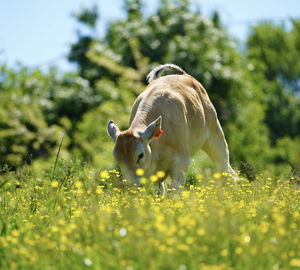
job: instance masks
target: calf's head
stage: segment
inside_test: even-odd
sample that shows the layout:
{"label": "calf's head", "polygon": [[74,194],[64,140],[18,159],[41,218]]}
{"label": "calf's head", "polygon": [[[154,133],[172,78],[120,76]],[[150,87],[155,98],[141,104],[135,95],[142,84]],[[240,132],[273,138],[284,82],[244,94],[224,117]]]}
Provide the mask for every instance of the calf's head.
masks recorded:
{"label": "calf's head", "polygon": [[153,138],[158,139],[162,132],[161,127],[161,115],[156,120],[151,123],[143,130],[139,130],[129,129],[125,131],[121,132],[117,126],[113,121],[108,121],[107,131],[109,135],[115,142],[115,146],[113,152],[114,157],[118,163],[121,169],[122,174],[130,185],[135,184],[140,185],[139,176],[136,175],[137,168],[142,168],[146,175],[150,173],[149,170],[150,170],[152,155],[151,151],[150,144]]}

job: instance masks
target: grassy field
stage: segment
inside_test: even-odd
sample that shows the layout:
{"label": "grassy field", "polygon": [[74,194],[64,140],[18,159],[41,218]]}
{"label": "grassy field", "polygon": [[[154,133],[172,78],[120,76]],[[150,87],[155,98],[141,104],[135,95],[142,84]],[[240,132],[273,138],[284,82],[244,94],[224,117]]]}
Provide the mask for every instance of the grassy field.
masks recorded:
{"label": "grassy field", "polygon": [[[244,179],[236,184],[225,174],[216,173],[209,177],[198,174],[190,180],[183,193],[170,189],[165,197],[152,194],[153,183],[144,179],[145,188],[120,189],[116,184],[120,179],[117,171],[103,171],[91,170],[79,163],[60,161],[55,172],[49,170],[37,175],[32,172],[32,167],[25,167],[15,172],[7,172],[1,176],[0,203],[0,269],[190,269],[300,269],[300,190],[294,179],[282,179],[259,176],[256,181],[250,182]],[[151,177],[153,181],[158,177]]]}

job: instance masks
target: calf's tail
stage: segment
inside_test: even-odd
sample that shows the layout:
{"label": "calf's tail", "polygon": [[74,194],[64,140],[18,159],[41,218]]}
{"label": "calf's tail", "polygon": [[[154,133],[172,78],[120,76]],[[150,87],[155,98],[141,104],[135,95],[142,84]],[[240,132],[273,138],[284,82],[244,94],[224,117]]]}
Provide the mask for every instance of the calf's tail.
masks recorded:
{"label": "calf's tail", "polygon": [[161,73],[166,70],[170,70],[173,71],[178,74],[185,74],[185,71],[183,69],[176,65],[172,64],[163,64],[165,65],[160,65],[160,66],[154,69],[147,75],[147,79],[148,83],[149,83],[158,78],[159,76],[160,78]]}

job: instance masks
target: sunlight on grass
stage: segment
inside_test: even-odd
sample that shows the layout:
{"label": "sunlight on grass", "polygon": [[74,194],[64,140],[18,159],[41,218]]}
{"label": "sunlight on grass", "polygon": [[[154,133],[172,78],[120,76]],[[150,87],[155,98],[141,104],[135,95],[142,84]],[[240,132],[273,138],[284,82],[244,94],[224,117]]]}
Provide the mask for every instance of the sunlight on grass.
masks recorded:
{"label": "sunlight on grass", "polygon": [[[159,172],[148,179],[142,178],[141,182],[145,182],[145,187],[121,188],[114,183],[121,182],[119,173],[115,170],[99,172],[83,168],[74,171],[70,174],[63,173],[50,177],[46,175],[41,179],[30,175],[25,179],[18,179],[14,173],[6,175],[8,182],[1,188],[0,205],[0,243],[1,269],[29,269],[63,268],[82,269],[86,268],[105,269],[267,269],[295,269],[300,267],[300,235],[299,231],[300,217],[300,190],[292,179],[277,179],[260,177],[253,182],[242,179],[235,184],[226,173],[216,173],[209,178],[197,173],[192,185],[187,185],[184,191],[180,192],[169,188],[166,197],[159,196],[152,192],[154,183],[165,176],[163,172]],[[19,187],[15,187],[18,180]]]}

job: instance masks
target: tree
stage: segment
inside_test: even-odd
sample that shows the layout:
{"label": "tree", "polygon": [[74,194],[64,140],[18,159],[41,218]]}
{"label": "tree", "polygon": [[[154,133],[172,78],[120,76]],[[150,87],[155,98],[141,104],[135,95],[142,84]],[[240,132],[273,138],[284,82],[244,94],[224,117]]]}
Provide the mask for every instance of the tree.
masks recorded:
{"label": "tree", "polygon": [[283,25],[279,26],[266,22],[253,27],[247,42],[248,47],[247,54],[247,58],[253,65],[255,74],[261,77],[261,85],[264,95],[263,101],[266,105],[266,115],[265,122],[270,130],[271,140],[274,145],[277,139],[287,136],[294,137],[299,134],[300,124],[300,61],[300,21],[292,20],[292,30],[287,30]]}

